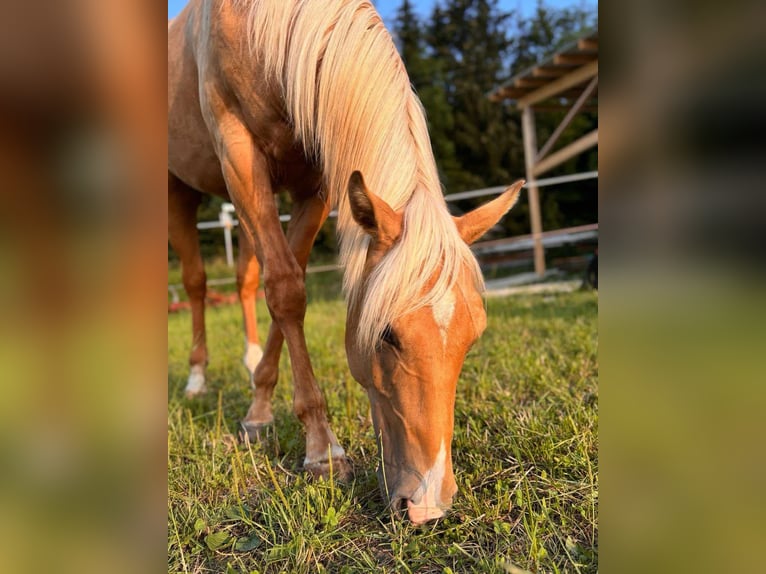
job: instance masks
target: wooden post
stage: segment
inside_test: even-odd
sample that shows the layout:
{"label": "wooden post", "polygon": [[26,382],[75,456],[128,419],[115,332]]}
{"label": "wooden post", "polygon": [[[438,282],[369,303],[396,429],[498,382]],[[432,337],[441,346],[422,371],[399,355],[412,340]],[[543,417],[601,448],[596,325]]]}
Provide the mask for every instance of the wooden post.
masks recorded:
{"label": "wooden post", "polygon": [[[538,276],[542,277],[545,272],[545,265],[544,250],[542,242],[542,227],[538,187],[536,185],[528,183],[527,186],[530,209],[530,216],[532,233],[534,245],[534,254],[535,270]],[[533,182],[534,178],[535,159],[537,155],[536,128],[533,109],[529,106],[522,108],[522,128],[527,182]]]}

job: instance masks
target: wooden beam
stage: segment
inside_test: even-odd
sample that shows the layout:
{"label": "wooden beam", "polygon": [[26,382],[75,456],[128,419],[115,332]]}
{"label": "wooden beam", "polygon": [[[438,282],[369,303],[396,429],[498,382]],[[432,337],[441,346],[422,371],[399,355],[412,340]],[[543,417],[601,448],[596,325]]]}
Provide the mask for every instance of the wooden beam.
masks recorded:
{"label": "wooden beam", "polygon": [[511,86],[505,86],[497,89],[498,90],[489,97],[490,101],[499,102],[508,99],[517,99],[524,96],[529,93],[530,89],[528,88],[519,88]]}
{"label": "wooden beam", "polygon": [[598,39],[589,39],[586,38],[578,40],[578,49],[582,51],[598,51]]}
{"label": "wooden beam", "polygon": [[[472,250],[479,250],[485,248],[516,243],[532,239],[533,235],[518,235],[495,240],[479,241],[471,245]],[[555,237],[559,235],[581,233],[591,231],[598,231],[599,226],[598,222],[593,224],[587,224],[565,228],[561,228],[544,232],[542,234],[543,238]],[[333,268],[339,268],[336,264]],[[183,285],[179,284],[179,288]]]}
{"label": "wooden beam", "polygon": [[[555,105],[562,106],[568,110],[576,99],[578,99],[587,85],[586,84],[563,92],[545,100],[532,104],[532,107],[537,108],[539,104],[548,105]],[[592,105],[597,104],[597,88],[596,91],[587,102]],[[532,92],[526,89],[525,93],[519,94],[516,98],[517,100]]]}
{"label": "wooden beam", "polygon": [[576,65],[581,66],[590,62],[594,61],[594,56],[585,54],[556,54],[553,61],[555,65]]}
{"label": "wooden beam", "polygon": [[592,147],[598,145],[598,129],[596,129],[540,161],[534,167],[532,171],[532,176],[537,177]]}
{"label": "wooden beam", "polygon": [[572,72],[553,81],[537,90],[519,98],[517,102],[517,108],[522,109],[540,101],[550,98],[598,75],[598,59],[577,69]]}
{"label": "wooden beam", "polygon": [[[561,105],[553,105],[543,104],[539,105],[535,104],[537,105],[531,106],[535,112],[563,112],[571,109],[571,106]],[[584,105],[580,111],[586,113],[591,113],[598,112],[598,105]]]}
{"label": "wooden beam", "polygon": [[[537,185],[531,184],[527,187],[530,210],[530,218],[534,247],[535,270],[538,276],[542,277],[545,272],[544,248],[542,242],[542,228],[540,208],[539,193]],[[536,155],[536,129],[533,110],[529,107],[525,107],[522,112],[522,130],[527,181],[534,181],[533,175],[535,164],[534,159]]]}
{"label": "wooden beam", "polygon": [[514,87],[519,88],[537,88],[541,86],[545,85],[551,81],[549,79],[539,78],[519,78],[514,81]]}
{"label": "wooden beam", "polygon": [[534,77],[547,78],[556,78],[568,72],[569,70],[565,68],[554,67],[548,66],[539,66],[532,69],[532,74]]}
{"label": "wooden beam", "polygon": [[[572,100],[576,100],[581,94],[587,85],[587,84],[564,91],[558,94],[551,99],[555,100],[560,98]],[[591,97],[597,97],[597,89]],[[523,93],[522,95],[518,97],[523,97]]]}
{"label": "wooden beam", "polygon": [[[498,102],[508,99],[519,99],[533,92],[533,88],[524,88],[506,87],[502,88],[489,97],[491,101]],[[555,105],[558,99],[576,100],[580,95],[585,87],[585,84],[565,91],[555,95],[545,103],[549,105]],[[595,103],[596,93],[592,95],[591,103]],[[563,109],[569,109],[570,105],[566,105]],[[537,109],[537,103],[533,106]]]}
{"label": "wooden beam", "polygon": [[571,122],[575,116],[581,109],[596,87],[598,83],[598,76],[595,76],[571,108],[553,133],[539,151],[535,159],[535,163],[539,163],[548,153],[566,128]]}

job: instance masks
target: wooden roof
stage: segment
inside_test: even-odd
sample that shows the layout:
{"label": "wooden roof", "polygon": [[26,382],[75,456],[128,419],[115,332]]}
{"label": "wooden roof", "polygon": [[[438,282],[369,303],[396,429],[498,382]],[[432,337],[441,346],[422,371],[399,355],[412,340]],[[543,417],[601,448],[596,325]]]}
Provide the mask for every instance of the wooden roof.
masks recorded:
{"label": "wooden roof", "polygon": [[[514,100],[519,107],[531,106],[550,109],[560,106],[568,107],[561,100],[575,100],[582,94],[594,76],[598,76],[598,30],[596,29],[564,47],[546,60],[518,74],[488,94],[489,99],[497,102],[508,99]],[[593,89],[585,106],[596,104],[597,89]]]}

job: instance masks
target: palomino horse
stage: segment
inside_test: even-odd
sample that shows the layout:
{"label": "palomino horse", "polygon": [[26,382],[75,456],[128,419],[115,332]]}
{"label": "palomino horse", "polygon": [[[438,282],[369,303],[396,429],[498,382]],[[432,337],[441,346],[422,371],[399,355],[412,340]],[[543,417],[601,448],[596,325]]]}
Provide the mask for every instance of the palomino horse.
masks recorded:
{"label": "palomino horse", "polygon": [[[183,283],[190,302],[192,318],[192,346],[189,359],[190,371],[185,390],[186,397],[191,398],[206,392],[205,370],[208,360],[205,319],[206,276],[200,250],[196,221],[197,210],[201,197],[200,193],[169,172],[168,177],[168,237],[181,262]],[[259,267],[253,251],[253,241],[245,237],[240,240],[237,267],[237,287],[244,320],[245,338],[245,352],[243,361],[250,375],[251,384],[254,371],[263,354],[259,341],[255,309],[256,295],[259,283]]]}
{"label": "palomino horse", "polygon": [[[370,2],[356,0],[296,1],[282,0],[192,0],[169,28],[169,169],[179,179],[198,190],[229,194],[254,242],[272,322],[263,357],[253,376],[254,399],[241,425],[251,435],[273,421],[271,403],[283,340],[287,341],[294,381],[294,412],[304,425],[306,436],[305,470],[315,474],[348,474],[350,465],[327,420],[326,404],[315,379],[302,330],[306,307],[305,268],[314,238],[332,206],[336,206],[347,305],[346,348],[350,371],[368,392],[380,452],[379,484],[395,509],[406,507],[411,522],[420,523],[443,516],[457,490],[452,468],[451,448],[456,384],[467,351],[486,327],[482,276],[469,245],[497,222],[516,200],[523,182],[518,182],[493,201],[457,219],[450,217],[442,193],[422,108],[390,36]],[[286,235],[281,230],[273,193],[286,188],[293,198],[292,217]]]}

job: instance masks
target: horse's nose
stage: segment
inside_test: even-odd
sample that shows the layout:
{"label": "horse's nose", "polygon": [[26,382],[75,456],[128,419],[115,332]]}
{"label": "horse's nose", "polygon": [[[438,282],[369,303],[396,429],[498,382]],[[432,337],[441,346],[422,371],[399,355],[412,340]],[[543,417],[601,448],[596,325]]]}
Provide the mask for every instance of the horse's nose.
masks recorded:
{"label": "horse's nose", "polygon": [[407,499],[403,496],[396,496],[392,498],[391,507],[395,513],[399,514],[404,515],[407,509]]}
{"label": "horse's nose", "polygon": [[406,500],[407,508],[407,514],[409,519],[413,524],[418,525],[443,517],[445,513],[442,509],[437,506],[427,504],[426,500],[421,500],[421,504],[415,504],[409,499]]}
{"label": "horse's nose", "polygon": [[391,498],[391,508],[403,518],[405,514],[414,525],[419,525],[443,517],[451,506],[454,494],[457,489],[453,482],[453,486],[446,488],[437,494],[437,485],[433,484],[423,492],[420,488],[413,488],[411,484],[408,488],[400,488]]}

